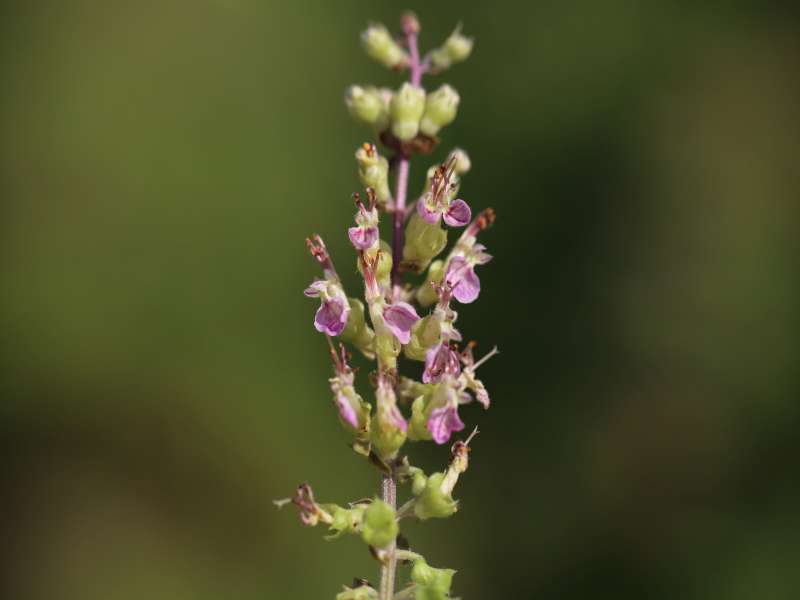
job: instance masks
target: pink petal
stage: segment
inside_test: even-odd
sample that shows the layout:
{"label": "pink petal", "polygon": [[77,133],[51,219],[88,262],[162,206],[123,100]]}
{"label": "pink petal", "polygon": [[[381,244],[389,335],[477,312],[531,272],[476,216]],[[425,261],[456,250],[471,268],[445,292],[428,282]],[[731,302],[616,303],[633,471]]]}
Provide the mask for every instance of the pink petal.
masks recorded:
{"label": "pink petal", "polygon": [[441,379],[442,375],[446,373],[457,377],[461,371],[459,359],[457,353],[453,351],[447,343],[442,343],[430,349],[426,354],[425,367],[423,374],[423,383],[438,383]]}
{"label": "pink petal", "polygon": [[378,239],[378,227],[370,227],[364,228],[357,226],[348,229],[348,235],[351,242],[356,249],[361,250],[366,250],[372,247]]}
{"label": "pink petal", "polygon": [[446,278],[447,282],[453,287],[453,295],[460,303],[471,303],[478,297],[480,290],[480,281],[474,271],[474,269],[463,257],[457,256],[452,258],[448,267]]}
{"label": "pink petal", "polygon": [[340,416],[343,420],[349,424],[354,428],[358,428],[358,420],[356,412],[354,408],[344,394],[340,393],[336,395],[335,400]]}
{"label": "pink petal", "polygon": [[451,204],[443,216],[445,223],[449,226],[454,227],[458,226],[458,227],[467,225],[471,219],[471,211],[466,202],[461,199],[456,199]]}
{"label": "pink petal", "polygon": [[316,313],[314,324],[317,331],[333,336],[339,335],[346,325],[349,308],[340,298],[333,298],[327,301],[324,301]]}
{"label": "pink petal", "polygon": [[452,433],[463,430],[466,426],[461,420],[458,414],[455,406],[446,406],[446,407],[435,409],[432,411],[427,424],[427,427],[432,436],[434,441],[438,444],[444,444],[449,440]]}
{"label": "pink petal", "polygon": [[417,210],[420,216],[427,222],[431,224],[438,224],[441,217],[440,211],[430,211],[425,204],[424,200],[420,199],[417,203]]}
{"label": "pink petal", "polygon": [[304,295],[308,297],[319,297],[322,291],[326,290],[327,284],[324,280],[315,280],[309,287],[304,290]]}
{"label": "pink petal", "polygon": [[402,344],[406,344],[410,341],[411,329],[416,322],[420,319],[415,310],[410,304],[403,302],[397,302],[384,309],[383,314],[384,321],[389,329]]}

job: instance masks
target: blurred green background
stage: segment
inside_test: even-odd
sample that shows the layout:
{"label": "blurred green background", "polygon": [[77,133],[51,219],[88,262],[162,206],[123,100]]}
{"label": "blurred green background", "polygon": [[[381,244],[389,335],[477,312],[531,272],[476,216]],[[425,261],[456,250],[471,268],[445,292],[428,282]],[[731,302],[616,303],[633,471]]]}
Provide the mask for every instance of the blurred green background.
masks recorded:
{"label": "blurred green background", "polygon": [[[400,80],[363,57],[357,37],[370,18],[395,26],[403,4],[359,1],[284,3],[250,0],[103,2],[5,2],[0,17],[0,164],[3,194],[0,245],[0,321],[2,325],[0,519],[0,597],[12,599],[330,598],[356,575],[375,579],[376,565],[357,539],[322,542],[322,531],[302,528],[292,510],[277,511],[271,502],[308,479],[322,499],[341,502],[374,494],[378,475],[349,452],[331,406],[325,343],[310,325],[316,303],[301,296],[317,271],[302,242],[313,231],[326,237],[351,289],[358,285],[345,232],[354,212],[349,194],[358,188],[352,153],[369,134],[349,120],[341,98],[352,81],[398,86]],[[455,590],[467,600],[494,598],[789,599],[800,585],[800,403],[800,213],[800,25],[790,2],[494,2],[419,3],[423,49],[439,43],[459,19],[477,40],[473,58],[443,76],[463,95],[459,119],[446,129],[437,160],[455,143],[468,149],[474,163],[461,191],[474,209],[493,206],[499,221],[483,238],[496,260],[482,271],[483,297],[460,311],[462,331],[485,351],[497,343],[503,353],[482,370],[495,404],[488,412],[467,406],[464,420],[481,426],[470,469],[456,490],[463,506],[453,519],[408,527],[408,537],[435,565],[458,568]],[[412,456],[427,469],[443,465],[447,448],[412,446]],[[412,190],[419,188],[426,160],[412,162]]]}

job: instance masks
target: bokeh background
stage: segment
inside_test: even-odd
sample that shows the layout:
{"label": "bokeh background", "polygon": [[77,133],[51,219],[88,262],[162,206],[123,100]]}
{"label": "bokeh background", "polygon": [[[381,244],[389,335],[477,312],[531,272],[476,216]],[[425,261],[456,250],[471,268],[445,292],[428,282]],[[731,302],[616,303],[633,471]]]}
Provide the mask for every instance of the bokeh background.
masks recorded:
{"label": "bokeh background", "polygon": [[[354,81],[396,86],[400,80],[363,57],[357,36],[371,18],[394,26],[404,5],[392,2],[226,0],[113,2],[4,2],[0,24],[0,165],[3,191],[0,248],[2,355],[0,414],[0,597],[12,599],[330,598],[354,576],[375,577],[376,565],[357,539],[323,542],[322,531],[302,528],[292,510],[277,511],[271,502],[307,479],[323,499],[341,502],[374,494],[378,475],[349,452],[330,403],[325,343],[310,325],[316,304],[300,293],[317,271],[302,242],[310,231],[324,234],[352,290],[359,284],[345,233],[353,212],[350,195],[358,186],[351,154],[369,133],[350,121],[342,104],[343,90]],[[465,598],[789,599],[800,585],[800,367],[800,210],[800,24],[790,2],[519,2],[419,2],[423,48],[439,43],[459,19],[477,40],[473,57],[444,76],[463,95],[459,120],[446,129],[437,160],[455,143],[469,149],[474,166],[461,189],[473,208],[495,207],[499,221],[483,238],[496,260],[480,272],[485,289],[479,302],[461,309],[461,328],[485,350],[498,343],[503,354],[482,369],[494,401],[491,411],[463,410],[469,425],[481,425],[470,469],[457,488],[463,505],[454,519],[409,526],[408,537],[436,565],[458,568],[455,590]],[[447,449],[412,446],[412,457],[429,470],[444,464]],[[412,189],[418,189],[426,160],[412,162]]]}

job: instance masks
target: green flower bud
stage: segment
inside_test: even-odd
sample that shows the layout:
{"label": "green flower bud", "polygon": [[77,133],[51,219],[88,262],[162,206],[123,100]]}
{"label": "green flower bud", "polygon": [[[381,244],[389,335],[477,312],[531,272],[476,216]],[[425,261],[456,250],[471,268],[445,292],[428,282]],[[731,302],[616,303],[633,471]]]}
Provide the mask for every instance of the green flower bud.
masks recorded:
{"label": "green flower bud", "polygon": [[344,585],[344,591],[336,595],[336,600],[378,600],[379,596],[378,592],[366,583],[364,583],[356,588],[350,588]]}
{"label": "green flower bud", "polygon": [[413,582],[417,584],[414,596],[416,600],[443,600],[451,597],[449,595],[452,585],[452,579],[456,571],[451,569],[442,569],[430,567],[423,558],[418,558],[414,563],[411,573],[411,578]]}
{"label": "green flower bud", "polygon": [[454,162],[454,172],[458,175],[464,175],[471,169],[471,162],[467,152],[460,148],[455,148],[449,153],[446,163],[449,163],[452,159]]}
{"label": "green flower bud", "polygon": [[432,284],[440,284],[443,278],[445,270],[445,260],[436,260],[431,263],[426,276],[425,282],[417,289],[416,296],[418,301],[422,307],[427,307],[432,305],[438,300],[438,296]]}
{"label": "green flower bud", "polygon": [[364,514],[366,507],[362,506],[356,506],[350,509],[346,509],[337,505],[327,505],[323,507],[331,512],[333,520],[329,527],[331,534],[325,537],[326,540],[333,540],[338,538],[347,533],[356,534],[360,533]]}
{"label": "green flower bud", "polygon": [[404,352],[407,358],[412,360],[425,361],[427,350],[437,344],[441,341],[441,317],[435,313],[419,320],[413,327],[411,333],[411,340],[404,348]]}
{"label": "green flower bud", "polygon": [[453,500],[451,494],[443,491],[442,486],[444,480],[445,474],[441,472],[437,472],[428,477],[425,486],[417,497],[414,507],[414,513],[421,520],[425,520],[431,518],[445,518],[450,516],[456,512],[457,508],[457,502]]}
{"label": "green flower bud", "polygon": [[386,123],[388,118],[386,107],[381,94],[376,88],[372,87],[363,88],[357,85],[353,85],[348,88],[345,97],[345,103],[351,116],[362,123],[369,125],[376,125],[381,122]]}
{"label": "green flower bud", "polygon": [[392,123],[392,132],[399,140],[406,141],[415,138],[419,130],[419,125],[426,106],[424,89],[406,82],[393,96],[390,105],[389,110]]}
{"label": "green flower bud", "polygon": [[430,224],[415,211],[409,220],[405,233],[405,242],[403,252],[403,260],[410,267],[417,272],[421,271],[443,250],[447,243],[447,231],[438,224]]}
{"label": "green flower bud", "polygon": [[374,359],[375,355],[374,348],[374,341],[375,335],[373,331],[367,324],[364,315],[365,311],[363,302],[355,298],[348,298],[350,309],[346,326],[340,335],[341,340],[351,344],[364,354],[369,359]]}
{"label": "green flower bud", "polygon": [[356,151],[355,156],[358,166],[358,172],[360,180],[364,187],[372,187],[375,191],[377,200],[379,205],[384,206],[387,201],[391,198],[391,194],[388,181],[388,175],[389,165],[387,159],[379,155],[374,145],[365,143]]}
{"label": "green flower bud", "polygon": [[427,96],[425,110],[420,123],[419,128],[422,133],[430,137],[436,136],[440,128],[449,124],[455,119],[460,98],[455,89],[445,83],[438,89]]}
{"label": "green flower bud", "polygon": [[397,42],[383,24],[371,24],[362,34],[361,38],[363,47],[368,55],[376,61],[389,68],[398,68],[405,65],[409,62],[408,54]]}
{"label": "green flower bud", "polygon": [[380,549],[388,547],[397,537],[399,530],[398,524],[396,518],[395,510],[385,502],[379,499],[375,499],[366,509],[363,516],[362,527],[362,539],[369,545]]}
{"label": "green flower bud", "polygon": [[430,54],[433,65],[436,69],[441,70],[448,68],[455,63],[461,62],[467,59],[471,53],[474,43],[474,39],[465,37],[461,32],[460,24],[450,35],[442,46],[434,50]]}

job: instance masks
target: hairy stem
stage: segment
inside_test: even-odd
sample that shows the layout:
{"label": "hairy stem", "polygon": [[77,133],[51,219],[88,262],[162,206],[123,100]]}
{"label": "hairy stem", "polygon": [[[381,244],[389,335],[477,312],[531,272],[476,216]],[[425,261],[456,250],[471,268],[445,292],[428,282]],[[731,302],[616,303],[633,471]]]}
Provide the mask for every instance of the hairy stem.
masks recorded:
{"label": "hairy stem", "polygon": [[[382,565],[380,574],[381,578],[379,593],[380,593],[380,600],[392,600],[394,596],[396,568],[396,543],[394,541],[388,549],[388,557],[386,563]],[[394,465],[391,466],[391,475],[384,475],[382,481],[382,499],[394,509],[396,509],[397,501],[396,497],[397,485],[396,471]]]}

